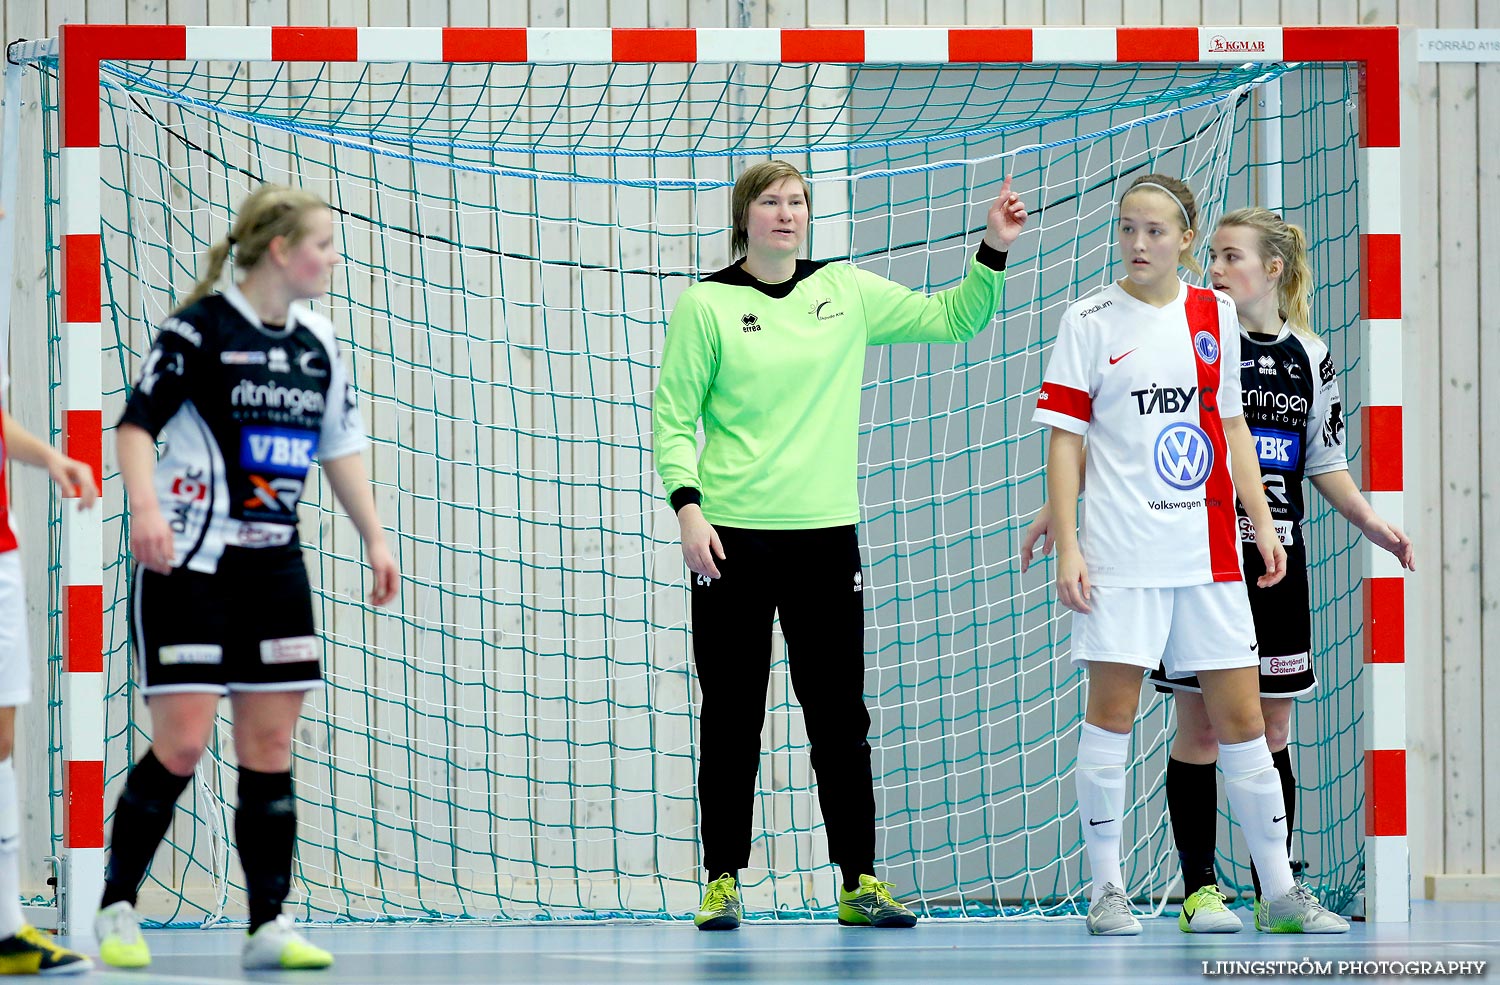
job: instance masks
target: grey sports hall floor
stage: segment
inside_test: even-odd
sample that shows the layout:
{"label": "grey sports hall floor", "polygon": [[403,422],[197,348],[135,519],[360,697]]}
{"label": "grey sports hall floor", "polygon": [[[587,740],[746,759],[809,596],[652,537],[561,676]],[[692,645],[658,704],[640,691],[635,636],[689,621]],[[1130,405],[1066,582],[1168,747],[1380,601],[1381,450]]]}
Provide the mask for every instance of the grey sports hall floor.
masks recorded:
{"label": "grey sports hall floor", "polygon": [[[875,931],[826,925],[749,923],[737,933],[703,934],[686,924],[655,924],[432,926],[422,925],[313,927],[308,936],[336,953],[336,967],[321,973],[244,973],[238,966],[239,929],[148,931],[155,961],[147,972],[96,971],[86,982],[212,985],[248,981],[336,985],[515,983],[779,983],[924,983],[1067,982],[1084,985],[1115,980],[1137,982],[1204,982],[1202,961],[1291,959],[1346,960],[1500,960],[1500,904],[1415,903],[1410,925],[1356,925],[1347,937],[1317,938],[1258,935],[1250,931],[1227,937],[1193,938],[1180,934],[1171,918],[1149,920],[1141,938],[1090,940],[1078,920],[985,924],[927,921],[910,931]],[[1500,967],[1486,967],[1484,979],[1500,980]]]}

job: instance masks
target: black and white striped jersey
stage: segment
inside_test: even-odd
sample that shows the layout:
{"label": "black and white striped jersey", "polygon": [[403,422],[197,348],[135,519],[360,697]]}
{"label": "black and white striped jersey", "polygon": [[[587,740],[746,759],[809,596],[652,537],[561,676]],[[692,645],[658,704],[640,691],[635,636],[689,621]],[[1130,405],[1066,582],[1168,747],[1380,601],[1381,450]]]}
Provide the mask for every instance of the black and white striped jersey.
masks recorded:
{"label": "black and white striped jersey", "polygon": [[[1283,545],[1302,544],[1301,524],[1306,516],[1303,489],[1303,478],[1347,468],[1342,403],[1332,356],[1321,340],[1283,327],[1276,337],[1243,332],[1240,368],[1243,411],[1252,432],[1269,506]],[[1253,545],[1255,531],[1240,509],[1241,540]]]}
{"label": "black and white striped jersey", "polygon": [[313,460],[330,460],[363,451],[367,444],[350,377],[340,357],[331,322],[301,305],[292,305],[285,326],[263,325],[241,292],[233,287],[203,299],[162,323],[120,421],[140,426],[163,443],[154,481],[164,515],[174,533],[175,565],[211,574],[228,546],[261,548],[289,545],[296,535],[297,507]]}

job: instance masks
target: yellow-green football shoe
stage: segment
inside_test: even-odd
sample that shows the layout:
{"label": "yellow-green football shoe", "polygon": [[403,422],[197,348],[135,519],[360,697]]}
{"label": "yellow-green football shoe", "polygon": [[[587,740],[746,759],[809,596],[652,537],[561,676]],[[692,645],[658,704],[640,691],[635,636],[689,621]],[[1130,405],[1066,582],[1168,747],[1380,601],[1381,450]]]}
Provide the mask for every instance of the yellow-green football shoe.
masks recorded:
{"label": "yellow-green football shoe", "polygon": [[96,914],[94,927],[101,961],[111,967],[125,969],[138,969],[147,967],[151,961],[150,951],[140,929],[139,916],[130,902],[122,900],[102,909]]}
{"label": "yellow-green football shoe", "polygon": [[737,880],[731,875],[726,873],[708,883],[699,911],[694,915],[694,922],[698,929],[705,931],[738,929],[741,921],[742,907]]}
{"label": "yellow-green football shoe", "polygon": [[879,928],[909,928],[915,925],[917,918],[909,908],[894,898],[891,892],[893,884],[881,882],[872,875],[860,875],[860,887],[851,891],[839,886],[838,923],[847,926],[867,926]]}
{"label": "yellow-green football shoe", "polygon": [[246,938],[242,954],[242,967],[248,970],[269,969],[296,970],[322,969],[333,965],[333,956],[328,952],[308,942],[295,928],[290,918],[283,914],[260,927]]}
{"label": "yellow-green football shoe", "polygon": [[1242,929],[1241,920],[1227,906],[1222,891],[1215,885],[1202,887],[1184,900],[1178,923],[1181,931],[1185,933],[1236,933]]}

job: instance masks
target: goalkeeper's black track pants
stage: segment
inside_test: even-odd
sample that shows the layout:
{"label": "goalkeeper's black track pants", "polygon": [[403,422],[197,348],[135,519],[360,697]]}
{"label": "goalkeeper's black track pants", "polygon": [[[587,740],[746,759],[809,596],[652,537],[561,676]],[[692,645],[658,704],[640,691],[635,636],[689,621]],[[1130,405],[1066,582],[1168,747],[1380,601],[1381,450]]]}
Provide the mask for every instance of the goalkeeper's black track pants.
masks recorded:
{"label": "goalkeeper's black track pants", "polygon": [[701,689],[699,799],[704,864],[711,878],[749,866],[752,813],[771,661],[773,616],[780,615],[793,690],[803,710],[831,859],[846,870],[872,873],[875,849],[873,786],[868,738],[870,718],[864,703],[864,593],[857,530],[853,525],[809,530],[763,530],[717,527],[727,558],[715,561],[722,575],[713,581],[691,573],[694,659]]}

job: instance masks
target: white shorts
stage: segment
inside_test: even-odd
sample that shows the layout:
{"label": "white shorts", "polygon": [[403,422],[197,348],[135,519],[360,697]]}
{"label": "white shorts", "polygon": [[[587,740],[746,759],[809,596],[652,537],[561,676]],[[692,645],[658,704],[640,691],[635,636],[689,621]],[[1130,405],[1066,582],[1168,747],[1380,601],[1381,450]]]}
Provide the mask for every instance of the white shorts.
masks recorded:
{"label": "white shorts", "polygon": [[1074,613],[1072,660],[1130,664],[1149,672],[1164,664],[1168,678],[1183,678],[1201,671],[1259,666],[1253,619],[1244,582],[1231,581],[1172,588],[1093,586],[1091,590],[1091,614]]}
{"label": "white shorts", "polygon": [[15,707],[29,703],[31,695],[31,673],[29,643],[23,580],[19,551],[12,550],[0,554],[0,707]]}

